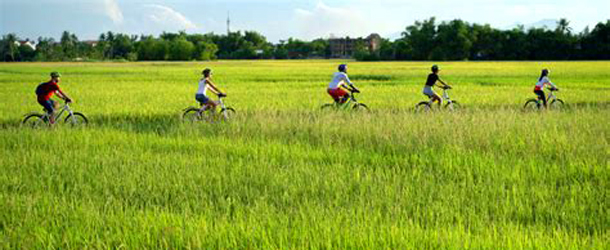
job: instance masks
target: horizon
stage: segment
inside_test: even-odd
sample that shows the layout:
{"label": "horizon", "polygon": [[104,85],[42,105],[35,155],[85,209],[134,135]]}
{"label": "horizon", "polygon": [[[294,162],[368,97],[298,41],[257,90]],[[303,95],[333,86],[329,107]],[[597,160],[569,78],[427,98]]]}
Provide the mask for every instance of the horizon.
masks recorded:
{"label": "horizon", "polygon": [[[268,41],[274,43],[291,38],[308,41],[318,38],[341,37],[365,37],[374,32],[393,41],[409,25],[435,16],[438,22],[460,19],[468,23],[487,24],[496,29],[505,30],[522,24],[526,27],[551,20],[567,19],[575,33],[579,33],[587,27],[591,29],[599,22],[604,22],[610,18],[602,12],[610,8],[610,3],[592,0],[581,1],[577,4],[563,0],[558,1],[540,0],[531,1],[511,0],[489,2],[478,0],[459,3],[443,0],[437,5],[431,5],[420,1],[374,0],[336,0],[320,1],[298,0],[287,3],[277,0],[260,0],[254,1],[232,0],[225,1],[213,0],[204,2],[184,0],[174,1],[149,0],[136,2],[123,0],[34,0],[26,2],[15,0],[3,0],[0,4],[1,19],[0,34],[14,33],[21,39],[36,40],[40,37],[60,38],[63,31],[73,33],[81,40],[97,40],[101,34],[109,31],[132,35],[158,35],[164,32],[174,33],[184,31],[189,34],[202,33],[227,34],[226,18],[230,15],[231,31],[255,31],[266,37]],[[46,13],[60,13],[49,17]]]}

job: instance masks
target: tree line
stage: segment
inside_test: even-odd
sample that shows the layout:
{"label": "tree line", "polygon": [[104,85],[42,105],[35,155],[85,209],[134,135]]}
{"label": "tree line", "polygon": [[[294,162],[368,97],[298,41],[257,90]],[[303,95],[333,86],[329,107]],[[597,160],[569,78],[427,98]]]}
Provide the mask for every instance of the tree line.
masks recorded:
{"label": "tree line", "polygon": [[[405,29],[401,38],[394,41],[382,38],[375,51],[371,51],[363,39],[359,39],[351,55],[358,60],[548,60],[610,60],[610,20],[598,23],[592,30],[586,29],[579,33],[574,33],[566,19],[559,20],[555,29],[533,28],[526,30],[522,26],[509,30],[494,29],[489,25],[472,24],[458,19],[437,23],[435,17],[422,21],[417,21]],[[58,42],[51,38],[39,37],[34,48],[19,44],[19,38],[14,34],[5,34],[0,40],[0,54],[2,61],[29,61],[122,60],[131,61],[172,60],[176,61],[230,59],[285,59],[330,58],[332,54],[329,39],[319,39],[308,41],[291,38],[275,44],[268,42],[264,36],[255,31],[235,32],[221,35],[210,33],[206,34],[164,33],[156,37],[148,35],[137,36],[110,32],[101,34],[97,41],[80,41],[75,34],[65,31]]]}
{"label": "tree line", "polygon": [[361,60],[494,60],[605,60],[610,59],[610,20],[598,23],[591,31],[588,27],[580,33],[574,33],[569,26],[569,21],[561,18],[557,23],[557,27],[553,30],[542,28],[533,28],[526,30],[522,26],[509,30],[503,30],[495,29],[488,25],[470,24],[459,19],[438,23],[434,17],[423,21],[418,21],[406,28],[401,38],[393,42],[386,40],[382,41],[379,51],[355,55]]}

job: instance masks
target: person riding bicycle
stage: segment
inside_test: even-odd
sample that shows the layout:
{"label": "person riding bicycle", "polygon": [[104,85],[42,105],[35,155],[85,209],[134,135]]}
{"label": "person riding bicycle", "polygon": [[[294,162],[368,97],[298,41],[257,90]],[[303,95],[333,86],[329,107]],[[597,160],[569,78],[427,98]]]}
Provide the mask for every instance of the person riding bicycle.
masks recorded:
{"label": "person riding bicycle", "polygon": [[548,77],[549,73],[550,75],[550,70],[546,69],[543,69],[537,83],[536,84],[534,90],[534,92],[543,103],[543,105],[546,109],[547,105],[547,101],[546,96],[543,90],[545,85],[547,85],[551,86],[551,90],[558,90],[558,89],[555,84],[552,83]]}
{"label": "person riding bicycle", "polygon": [[198,89],[196,93],[195,98],[200,104],[202,106],[206,105],[206,110],[211,108],[213,111],[220,102],[211,100],[207,95],[206,92],[208,89],[212,92],[220,97],[226,97],[226,94],[221,92],[212,81],[212,69],[207,68],[202,71],[203,77],[204,78],[200,79]]}
{"label": "person riding bicycle", "polygon": [[[428,75],[428,77],[422,93],[432,99],[432,102],[437,101],[439,106],[441,106],[442,102],[442,98],[434,91],[432,87],[436,85],[437,86],[441,88],[450,89],[451,87],[440,79],[438,75],[440,69],[437,65],[433,65],[431,69],[432,73]],[[440,82],[443,86],[436,84],[437,83],[435,82]]]}
{"label": "person riding bicycle", "polygon": [[53,124],[55,123],[54,117],[54,113],[58,103],[50,98],[55,94],[68,103],[73,101],[59,88],[58,84],[60,81],[61,74],[58,72],[51,72],[50,75],[51,79],[47,82],[44,82],[38,85],[35,92],[37,96],[37,100],[40,105],[43,106],[46,111],[49,115],[50,123]]}
{"label": "person riding bicycle", "polygon": [[333,77],[328,87],[327,91],[329,95],[333,98],[335,102],[342,104],[346,102],[350,97],[349,93],[342,88],[342,87],[356,93],[360,92],[353,84],[349,79],[347,72],[347,64],[342,64],[338,66],[338,72],[334,73]]}

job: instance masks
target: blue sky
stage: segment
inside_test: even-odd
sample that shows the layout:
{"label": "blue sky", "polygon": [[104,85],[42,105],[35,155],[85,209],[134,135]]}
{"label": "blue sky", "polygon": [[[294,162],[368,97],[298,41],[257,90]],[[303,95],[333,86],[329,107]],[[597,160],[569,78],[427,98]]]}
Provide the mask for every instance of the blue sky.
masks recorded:
{"label": "blue sky", "polygon": [[468,22],[487,23],[498,28],[506,28],[518,24],[529,24],[545,19],[558,19],[564,17],[571,21],[572,28],[576,31],[580,31],[586,26],[593,27],[596,23],[610,19],[610,1],[604,0],[465,0],[461,1],[453,0],[422,1],[404,0],[200,0],[176,0],[172,1],[154,0],[0,0],[0,34],[15,33],[20,37],[34,39],[41,36],[58,38],[63,30],[74,32],[81,40],[96,39],[101,32],[112,31],[133,34],[158,34],[164,31],[174,32],[184,30],[190,33],[225,33],[227,13],[231,13],[231,30],[255,30],[260,32],[273,42],[291,37],[309,40],[318,37],[341,36],[364,36],[374,32],[386,37],[400,32],[417,20],[423,20],[435,15],[439,21],[459,18]]}

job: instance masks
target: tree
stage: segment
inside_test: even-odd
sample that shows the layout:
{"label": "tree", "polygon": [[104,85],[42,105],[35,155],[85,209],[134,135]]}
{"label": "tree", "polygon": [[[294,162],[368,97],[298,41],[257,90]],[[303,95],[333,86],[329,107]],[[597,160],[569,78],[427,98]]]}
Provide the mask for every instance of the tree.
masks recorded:
{"label": "tree", "polygon": [[606,60],[610,60],[610,20],[607,20],[606,23],[599,22],[589,33],[583,34],[581,40],[581,45],[583,57],[589,59]]}
{"label": "tree", "polygon": [[301,59],[308,58],[311,52],[312,52],[312,48],[310,44],[301,40],[292,38],[291,39],[290,37],[285,46],[286,46],[287,51],[289,60],[290,59]]}
{"label": "tree", "polygon": [[317,40],[313,40],[310,44],[311,48],[311,56],[318,57],[329,58],[331,53],[330,48],[330,46],[328,40],[322,39],[315,39]]}
{"label": "tree", "polygon": [[194,58],[198,60],[214,60],[217,58],[216,54],[218,50],[218,47],[213,43],[203,41],[199,41],[195,46]]}
{"label": "tree", "polygon": [[36,55],[36,52],[32,47],[23,45],[21,46],[19,46],[18,51],[19,51],[18,55],[18,61],[33,61]]}
{"label": "tree", "polygon": [[288,59],[288,51],[286,47],[286,41],[282,40],[280,40],[279,44],[276,45],[274,50],[273,55],[275,59]]}
{"label": "tree", "polygon": [[172,60],[181,60],[183,61],[192,59],[192,56],[195,50],[195,46],[190,42],[185,39],[187,38],[181,37],[180,37],[170,42],[169,53],[169,59]]}
{"label": "tree", "polygon": [[62,50],[62,54],[63,60],[70,60],[76,58],[78,53],[77,49],[78,39],[75,34],[71,34],[67,31],[63,31],[60,41],[60,45]]}
{"label": "tree", "polygon": [[114,38],[111,42],[111,55],[112,55],[111,59],[133,59],[138,57],[130,53],[135,52],[134,42],[137,40],[137,37],[131,36],[133,37],[123,34],[116,34]]}
{"label": "tree", "polygon": [[[437,32],[435,22],[435,17],[431,17],[431,18],[422,22],[416,21],[415,24],[407,27],[405,32],[401,33],[403,34],[403,40],[407,43],[400,46],[403,51],[400,52],[401,55],[409,55],[407,58],[417,60],[429,60],[432,52],[436,45],[435,40]],[[405,45],[405,47],[401,47]]]}
{"label": "tree", "polygon": [[10,33],[6,35],[3,35],[1,40],[0,41],[0,53],[2,57],[3,61],[10,61],[10,62],[14,61],[18,58],[19,54],[18,45],[17,46],[18,41],[18,37],[13,33]]}
{"label": "tree", "polygon": [[502,50],[504,43],[503,41],[505,37],[501,31],[494,29],[489,25],[483,25],[473,24],[470,28],[470,32],[472,40],[472,45],[469,58],[475,60],[497,60],[502,58]]}
{"label": "tree", "polygon": [[466,23],[459,19],[448,22],[450,23],[443,22],[438,26],[437,33],[434,39],[434,44],[437,45],[433,48],[429,58],[435,60],[464,60],[469,58],[470,52],[472,45],[471,39],[468,27]]}

